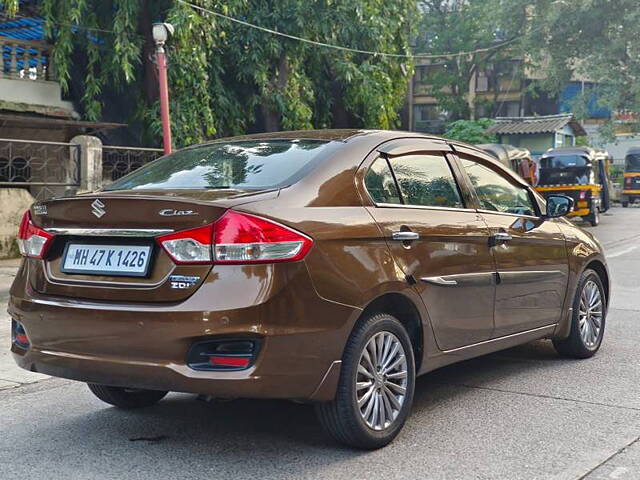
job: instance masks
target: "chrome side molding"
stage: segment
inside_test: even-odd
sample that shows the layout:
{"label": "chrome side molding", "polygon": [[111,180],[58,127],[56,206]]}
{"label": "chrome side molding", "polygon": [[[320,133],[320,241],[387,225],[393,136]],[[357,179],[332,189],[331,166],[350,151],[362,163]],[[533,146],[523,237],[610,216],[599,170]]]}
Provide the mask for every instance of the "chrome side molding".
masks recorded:
{"label": "chrome side molding", "polygon": [[126,237],[153,237],[165,234],[171,233],[175,230],[169,229],[110,229],[100,228],[96,229],[78,228],[49,228],[45,230],[56,235],[89,236],[103,236]]}
{"label": "chrome side molding", "polygon": [[479,273],[473,273],[449,275],[442,276],[422,277],[419,279],[423,282],[442,287],[454,287],[461,286],[465,287],[495,285],[496,281],[496,272],[481,272]]}
{"label": "chrome side molding", "polygon": [[442,277],[438,276],[435,277],[423,277],[422,276],[421,281],[432,284],[440,286],[457,286],[458,284],[459,283],[455,280],[448,280]]}

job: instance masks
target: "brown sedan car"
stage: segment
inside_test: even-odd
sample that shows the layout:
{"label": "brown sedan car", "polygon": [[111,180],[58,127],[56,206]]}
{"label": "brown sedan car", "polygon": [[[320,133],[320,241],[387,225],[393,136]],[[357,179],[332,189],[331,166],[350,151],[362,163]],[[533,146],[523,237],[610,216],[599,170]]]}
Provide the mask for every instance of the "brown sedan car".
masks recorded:
{"label": "brown sedan car", "polygon": [[225,139],[184,149],[141,168],[99,192],[37,203],[25,214],[20,230],[20,246],[25,259],[12,287],[9,307],[13,328],[12,352],[18,364],[28,370],[87,382],[92,392],[106,402],[123,408],[142,407],[158,402],[168,391],[192,392],[220,397],[282,398],[313,402],[324,427],[337,441],[363,448],[383,447],[399,433],[410,411],[416,376],[452,363],[541,338],[550,338],[560,354],[582,358],[593,356],[602,342],[610,283],[601,247],[592,236],[560,217],[572,209],[572,200],[559,195],[544,200],[521,179],[475,147],[415,133],[352,130],[287,132]]}

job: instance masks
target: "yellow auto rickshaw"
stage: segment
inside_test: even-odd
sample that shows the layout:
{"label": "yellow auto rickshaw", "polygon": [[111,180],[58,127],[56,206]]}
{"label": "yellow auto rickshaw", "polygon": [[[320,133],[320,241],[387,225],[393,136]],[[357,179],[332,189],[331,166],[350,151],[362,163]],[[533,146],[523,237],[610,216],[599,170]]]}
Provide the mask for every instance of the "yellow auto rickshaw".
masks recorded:
{"label": "yellow auto rickshaw", "polygon": [[539,160],[538,185],[534,188],[545,197],[554,194],[561,194],[569,196],[574,199],[575,209],[568,216],[581,217],[595,226],[599,224],[600,214],[608,210],[610,205],[610,184],[608,170],[610,156],[607,151],[583,147],[571,147],[548,150]]}
{"label": "yellow auto rickshaw", "polygon": [[522,176],[525,181],[531,185],[536,185],[537,181],[536,172],[536,166],[528,149],[521,148],[506,144],[481,144],[476,146],[493,156],[506,167]]}
{"label": "yellow auto rickshaw", "polygon": [[628,151],[625,157],[624,181],[622,194],[620,199],[623,207],[627,208],[629,204],[633,204],[638,199],[640,199],[640,147],[631,147]]}

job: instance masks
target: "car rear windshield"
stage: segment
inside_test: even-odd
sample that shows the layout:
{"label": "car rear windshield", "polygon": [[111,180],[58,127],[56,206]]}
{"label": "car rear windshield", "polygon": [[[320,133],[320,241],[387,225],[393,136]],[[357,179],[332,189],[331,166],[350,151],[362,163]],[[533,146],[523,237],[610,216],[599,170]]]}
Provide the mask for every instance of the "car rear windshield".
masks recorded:
{"label": "car rear windshield", "polygon": [[588,166],[589,164],[588,158],[580,155],[564,155],[560,156],[554,156],[542,158],[540,162],[541,168],[556,168],[577,167],[581,167]]}
{"label": "car rear windshield", "polygon": [[160,189],[264,189],[277,188],[295,183],[307,172],[332,142],[309,140],[271,140],[263,141],[218,142],[182,150],[156,160],[109,185],[105,190]]}
{"label": "car rear windshield", "polygon": [[640,153],[636,154],[628,154],[626,157],[626,171],[631,172],[640,172]]}
{"label": "car rear windshield", "polygon": [[592,169],[589,167],[573,167],[571,168],[541,168],[539,174],[539,185],[586,185],[592,183]]}

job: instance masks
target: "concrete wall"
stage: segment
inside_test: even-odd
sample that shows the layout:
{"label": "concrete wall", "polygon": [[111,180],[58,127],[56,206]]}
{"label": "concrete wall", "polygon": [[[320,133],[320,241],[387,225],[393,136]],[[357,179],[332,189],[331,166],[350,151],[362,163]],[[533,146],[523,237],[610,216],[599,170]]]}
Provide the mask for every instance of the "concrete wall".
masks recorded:
{"label": "concrete wall", "polygon": [[19,225],[23,214],[30,206],[34,200],[30,193],[26,189],[12,188],[2,188],[0,191],[0,259],[19,257],[19,253],[16,241]]}
{"label": "concrete wall", "polygon": [[528,135],[504,135],[500,136],[500,143],[513,145],[518,147],[525,148],[531,151],[532,155],[537,156],[541,155],[550,148],[554,147],[554,134],[532,134]]}
{"label": "concrete wall", "polygon": [[21,79],[8,79],[4,78],[0,80],[0,100],[26,104],[47,106],[60,108],[66,110],[73,111],[73,107],[72,103],[62,100],[61,87],[59,83],[48,81],[33,81]]}

